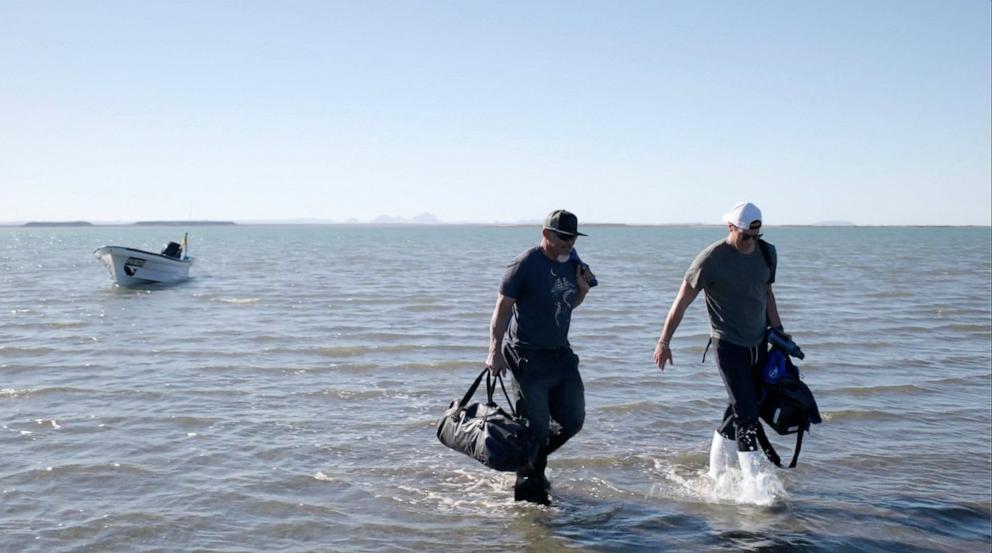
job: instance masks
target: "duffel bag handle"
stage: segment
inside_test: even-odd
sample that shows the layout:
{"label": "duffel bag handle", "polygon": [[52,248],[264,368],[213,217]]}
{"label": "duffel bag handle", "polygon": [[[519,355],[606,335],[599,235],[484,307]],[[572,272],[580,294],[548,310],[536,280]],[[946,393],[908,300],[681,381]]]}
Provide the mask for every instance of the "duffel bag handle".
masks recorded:
{"label": "duffel bag handle", "polygon": [[503,381],[502,375],[497,375],[494,380],[490,374],[487,378],[487,405],[490,407],[497,407],[497,405],[493,399],[493,395],[495,391],[496,381],[498,381],[500,386],[507,401],[507,404],[513,417],[516,418],[517,414],[513,406],[513,402],[510,400]]}
{"label": "duffel bag handle", "polygon": [[507,401],[507,404],[513,417],[516,418],[517,414],[507,392],[501,375],[497,375],[494,380],[488,368],[484,368],[474,381],[459,403],[459,408],[463,408],[467,405],[474,395],[482,381],[483,376],[486,376],[487,386],[487,405],[493,408],[497,406],[493,399],[493,395],[495,391],[496,380],[500,386]]}
{"label": "duffel bag handle", "polygon": [[[489,373],[489,368],[484,368],[482,372],[478,376],[458,404],[459,408],[464,408],[472,398],[480,384],[483,377]],[[488,387],[488,378],[487,380],[487,389]],[[491,392],[490,394],[490,402],[491,400]]]}

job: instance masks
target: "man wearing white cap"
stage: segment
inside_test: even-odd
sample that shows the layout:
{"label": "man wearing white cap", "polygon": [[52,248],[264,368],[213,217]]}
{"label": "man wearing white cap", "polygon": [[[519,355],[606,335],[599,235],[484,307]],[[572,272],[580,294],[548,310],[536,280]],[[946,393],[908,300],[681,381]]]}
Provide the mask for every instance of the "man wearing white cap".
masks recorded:
{"label": "man wearing white cap", "polygon": [[761,240],[762,215],[758,207],[749,202],[741,202],[723,217],[729,231],[727,237],[707,247],[697,255],[686,273],[679,292],[668,313],[654,353],[654,361],[663,371],[666,363],[673,364],[670,342],[686,310],[700,291],[704,291],[711,329],[710,336],[716,347],[717,362],[729,397],[729,404],[722,424],[714,433],[710,456],[710,476],[717,479],[739,460],[744,477],[756,477],[762,462],[757,437],[760,427],[755,381],[759,370],[765,363],[767,352],[766,332],[769,327],[783,331],[771,285],[775,279],[777,256],[774,246]]}

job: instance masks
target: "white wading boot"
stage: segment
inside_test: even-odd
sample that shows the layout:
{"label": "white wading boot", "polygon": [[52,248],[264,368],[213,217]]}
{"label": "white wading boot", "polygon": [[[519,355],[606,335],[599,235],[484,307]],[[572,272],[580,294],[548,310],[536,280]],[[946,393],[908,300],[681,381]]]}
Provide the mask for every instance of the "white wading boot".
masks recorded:
{"label": "white wading boot", "polygon": [[714,431],[710,452],[709,461],[709,476],[715,481],[728,472],[731,468],[735,468],[737,463],[737,446],[736,441],[728,439],[721,435],[718,431]]}
{"label": "white wading boot", "polygon": [[756,480],[765,472],[764,467],[765,456],[763,452],[759,450],[757,451],[742,451],[737,453],[742,475],[745,481],[752,480]]}
{"label": "white wading boot", "polygon": [[767,461],[763,452],[759,451],[738,452],[738,459],[740,463],[742,477],[740,483],[738,502],[767,506],[774,504],[777,498],[787,496],[782,484],[775,474],[771,463]]}

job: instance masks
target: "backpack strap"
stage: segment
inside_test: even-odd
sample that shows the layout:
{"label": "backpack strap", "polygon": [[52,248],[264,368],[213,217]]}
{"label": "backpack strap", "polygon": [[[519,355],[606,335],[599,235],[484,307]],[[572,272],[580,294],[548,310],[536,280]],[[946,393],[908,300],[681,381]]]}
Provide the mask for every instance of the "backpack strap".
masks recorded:
{"label": "backpack strap", "polygon": [[796,445],[793,456],[788,468],[795,468],[797,463],[798,458],[801,450],[803,438],[805,431],[809,424],[808,417],[807,417],[802,424],[799,429],[797,433]]}
{"label": "backpack strap", "polygon": [[701,360],[701,364],[705,363],[706,356],[714,338],[710,337],[704,350],[703,355]]}
{"label": "backpack strap", "polygon": [[774,280],[775,274],[775,268],[772,263],[771,256],[768,243],[761,239],[758,239],[758,246],[766,265],[769,269],[770,273],[769,278],[769,283]]}
{"label": "backpack strap", "polygon": [[[762,450],[769,461],[777,467],[781,468],[782,466],[780,457],[768,439],[763,427],[759,422],[757,426],[757,439]],[[794,458],[792,462],[796,462]]]}
{"label": "backpack strap", "polygon": [[[784,468],[780,457],[768,438],[764,430],[763,425],[758,425],[757,439],[762,450],[769,461],[777,467]],[[807,418],[805,424],[801,425],[797,433],[796,446],[791,461],[787,468],[791,469],[796,467],[802,445],[804,432],[809,423]]]}

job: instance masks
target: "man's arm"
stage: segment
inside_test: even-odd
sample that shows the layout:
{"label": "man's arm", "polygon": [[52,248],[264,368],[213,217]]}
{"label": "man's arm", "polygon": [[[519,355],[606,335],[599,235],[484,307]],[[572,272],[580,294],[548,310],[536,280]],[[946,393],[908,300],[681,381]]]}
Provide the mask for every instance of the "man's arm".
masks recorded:
{"label": "man's arm", "polygon": [[587,267],[583,268],[581,264],[578,265],[576,275],[577,293],[572,305],[572,309],[577,308],[584,300],[591,288],[590,282],[595,278],[591,270]]}
{"label": "man's arm", "polygon": [[666,317],[662,332],[654,352],[654,360],[658,367],[663,370],[666,363],[674,365],[671,351],[669,344],[688,307],[694,300],[698,294],[699,290],[693,288],[687,280],[683,280],[681,287]]}
{"label": "man's arm", "polygon": [[507,364],[503,355],[501,345],[512,315],[512,308],[515,303],[515,299],[499,294],[492,316],[490,324],[490,342],[489,351],[486,362],[486,366],[494,376],[505,374]]}
{"label": "man's arm", "polygon": [[775,297],[773,293],[771,284],[767,284],[767,291],[766,314],[767,320],[771,328],[782,329],[782,323],[777,308]]}

